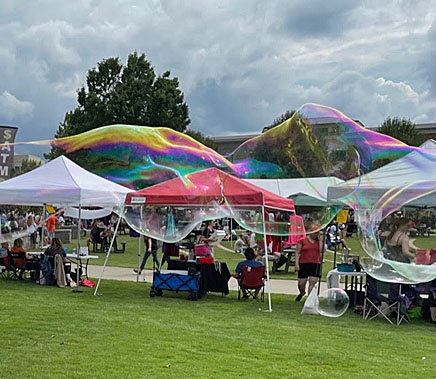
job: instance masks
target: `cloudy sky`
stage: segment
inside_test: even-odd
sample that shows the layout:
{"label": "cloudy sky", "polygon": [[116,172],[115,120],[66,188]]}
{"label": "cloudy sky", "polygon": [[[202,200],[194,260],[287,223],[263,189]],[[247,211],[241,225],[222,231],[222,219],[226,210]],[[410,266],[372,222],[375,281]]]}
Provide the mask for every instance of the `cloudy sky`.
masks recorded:
{"label": "cloudy sky", "polygon": [[210,135],[256,133],[286,110],[296,109],[306,102],[314,102],[338,108],[350,117],[359,119],[367,126],[377,126],[388,116],[407,117],[419,123],[436,121],[436,87],[435,83],[436,57],[436,4],[435,0],[417,1],[342,0],[228,1],[132,1],[128,0],[82,1],[61,1],[1,0],[0,5],[0,124],[19,126],[18,140],[27,141],[52,137],[67,111],[76,107],[76,91],[85,81],[87,70],[105,58],[117,56],[125,63],[128,54],[135,50],[146,55],[159,74],[168,69],[178,78],[190,109],[191,127]]}

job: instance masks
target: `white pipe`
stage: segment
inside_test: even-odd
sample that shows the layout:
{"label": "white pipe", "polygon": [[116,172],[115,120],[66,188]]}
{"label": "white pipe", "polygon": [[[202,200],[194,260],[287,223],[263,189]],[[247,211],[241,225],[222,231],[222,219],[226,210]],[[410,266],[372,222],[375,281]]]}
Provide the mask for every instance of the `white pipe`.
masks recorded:
{"label": "white pipe", "polygon": [[80,257],[80,233],[81,213],[81,204],[79,204],[78,213],[78,219],[77,232],[78,234],[77,239],[77,243],[76,258],[77,266],[76,271],[77,269],[76,276],[76,288],[72,290],[74,291],[72,292],[78,293],[82,292],[80,289],[80,266],[81,262]]}
{"label": "white pipe", "polygon": [[143,235],[139,234],[138,241],[138,259],[136,281],[139,282],[139,274],[140,266],[141,248],[141,240],[142,236]]}
{"label": "white pipe", "polygon": [[268,250],[267,246],[266,229],[265,208],[263,204],[262,206],[262,210],[263,230],[264,241],[265,257],[266,272],[267,278],[267,286],[268,298],[269,312],[272,312],[271,297],[270,285],[269,272]]}
{"label": "white pipe", "polygon": [[46,205],[44,202],[43,207],[43,209],[42,216],[40,220],[42,222],[41,227],[40,244],[41,251],[44,245],[44,240],[45,222]]}
{"label": "white pipe", "polygon": [[100,276],[94,292],[94,296],[96,296],[105,268],[110,255],[111,251],[118,229],[121,219],[121,215],[119,215],[119,218],[115,228],[114,232],[109,248]]}

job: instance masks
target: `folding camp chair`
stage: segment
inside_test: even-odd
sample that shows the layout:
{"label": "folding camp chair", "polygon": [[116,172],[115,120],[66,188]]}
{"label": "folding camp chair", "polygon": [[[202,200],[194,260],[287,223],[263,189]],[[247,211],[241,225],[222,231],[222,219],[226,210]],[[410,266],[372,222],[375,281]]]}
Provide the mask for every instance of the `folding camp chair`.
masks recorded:
{"label": "folding camp chair", "polygon": [[[383,282],[376,279],[367,274],[366,277],[366,288],[364,301],[363,318],[366,319],[371,320],[378,316],[381,316],[387,320],[391,325],[395,324],[388,316],[395,315],[396,317],[396,323],[398,327],[405,319],[407,322],[407,312],[405,304],[406,302],[405,296],[401,294],[401,284]],[[382,305],[387,304],[386,307]]]}
{"label": "folding camp chair", "polygon": [[9,250],[8,251],[7,249],[5,254],[3,251],[2,258],[0,258],[0,265],[5,268],[2,271],[2,277],[6,279],[11,279],[15,278],[15,268],[12,263]]}
{"label": "folding camp chair", "polygon": [[25,253],[23,252],[9,252],[9,261],[13,276],[16,279],[20,279],[25,280],[26,262]]}
{"label": "folding camp chair", "polygon": [[238,282],[238,300],[242,299],[241,298],[241,293],[243,288],[249,297],[255,298],[256,291],[260,289],[260,300],[264,302],[264,288],[265,266],[254,267],[243,265],[242,268],[241,277]]}

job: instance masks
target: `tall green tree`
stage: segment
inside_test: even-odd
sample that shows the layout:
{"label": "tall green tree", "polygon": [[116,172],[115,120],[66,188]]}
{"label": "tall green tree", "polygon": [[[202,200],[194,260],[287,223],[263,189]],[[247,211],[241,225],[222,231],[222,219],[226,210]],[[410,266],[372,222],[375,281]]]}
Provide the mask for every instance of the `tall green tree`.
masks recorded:
{"label": "tall green tree", "polygon": [[378,128],[378,132],[388,135],[397,139],[409,145],[414,146],[418,146],[422,144],[425,140],[424,136],[420,135],[414,124],[411,120],[404,118],[401,119],[397,117],[392,118],[388,117],[384,121]]}
{"label": "tall green tree", "polygon": [[285,112],[278,117],[273,120],[272,124],[268,126],[263,128],[262,132],[265,132],[279,125],[285,121],[289,119],[294,115],[295,111],[296,110],[288,111],[290,110],[286,110]]}
{"label": "tall green tree", "polygon": [[201,132],[190,129],[186,130],[186,134],[190,136],[196,140],[204,145],[209,147],[213,149],[213,150],[217,150],[218,146],[216,142],[212,139]]}
{"label": "tall green tree", "polygon": [[17,169],[13,168],[11,177],[15,177],[33,170],[34,169],[41,166],[41,163],[31,159],[23,159],[21,163],[21,165],[20,169]]}
{"label": "tall green tree", "polygon": [[[139,55],[135,52],[128,56],[127,63],[124,67],[118,58],[108,58],[98,63],[96,68],[89,69],[85,85],[77,91],[77,107],[66,113],[64,120],[58,128],[54,138],[59,138],[79,134],[102,126],[120,123],[157,127],[168,127],[184,133],[190,122],[188,106],[184,101],[184,95],[179,86],[179,80],[175,77],[171,77],[169,70],[157,76],[151,64],[146,58],[144,54]],[[46,159],[53,159],[62,153],[59,149],[54,148],[45,155]]]}

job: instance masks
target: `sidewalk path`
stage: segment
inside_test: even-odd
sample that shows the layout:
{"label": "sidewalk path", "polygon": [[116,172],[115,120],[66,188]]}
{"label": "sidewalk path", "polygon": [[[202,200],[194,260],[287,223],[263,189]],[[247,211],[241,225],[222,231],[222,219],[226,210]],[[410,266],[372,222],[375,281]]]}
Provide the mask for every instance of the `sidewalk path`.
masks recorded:
{"label": "sidewalk path", "polygon": [[[103,279],[107,279],[125,281],[137,281],[137,274],[130,268],[107,266],[104,272]],[[295,280],[275,279],[271,279],[271,292],[274,293],[294,295],[298,294],[297,281]],[[101,274],[103,266],[89,265],[88,268],[88,273],[91,278],[99,278]],[[152,270],[143,270],[142,274],[138,277],[140,282],[145,281],[149,283],[152,282]],[[236,279],[231,278],[229,282],[229,290],[235,290],[238,288]],[[321,292],[327,289],[326,282],[321,282]],[[104,283],[102,283],[102,287],[104,290]]]}

